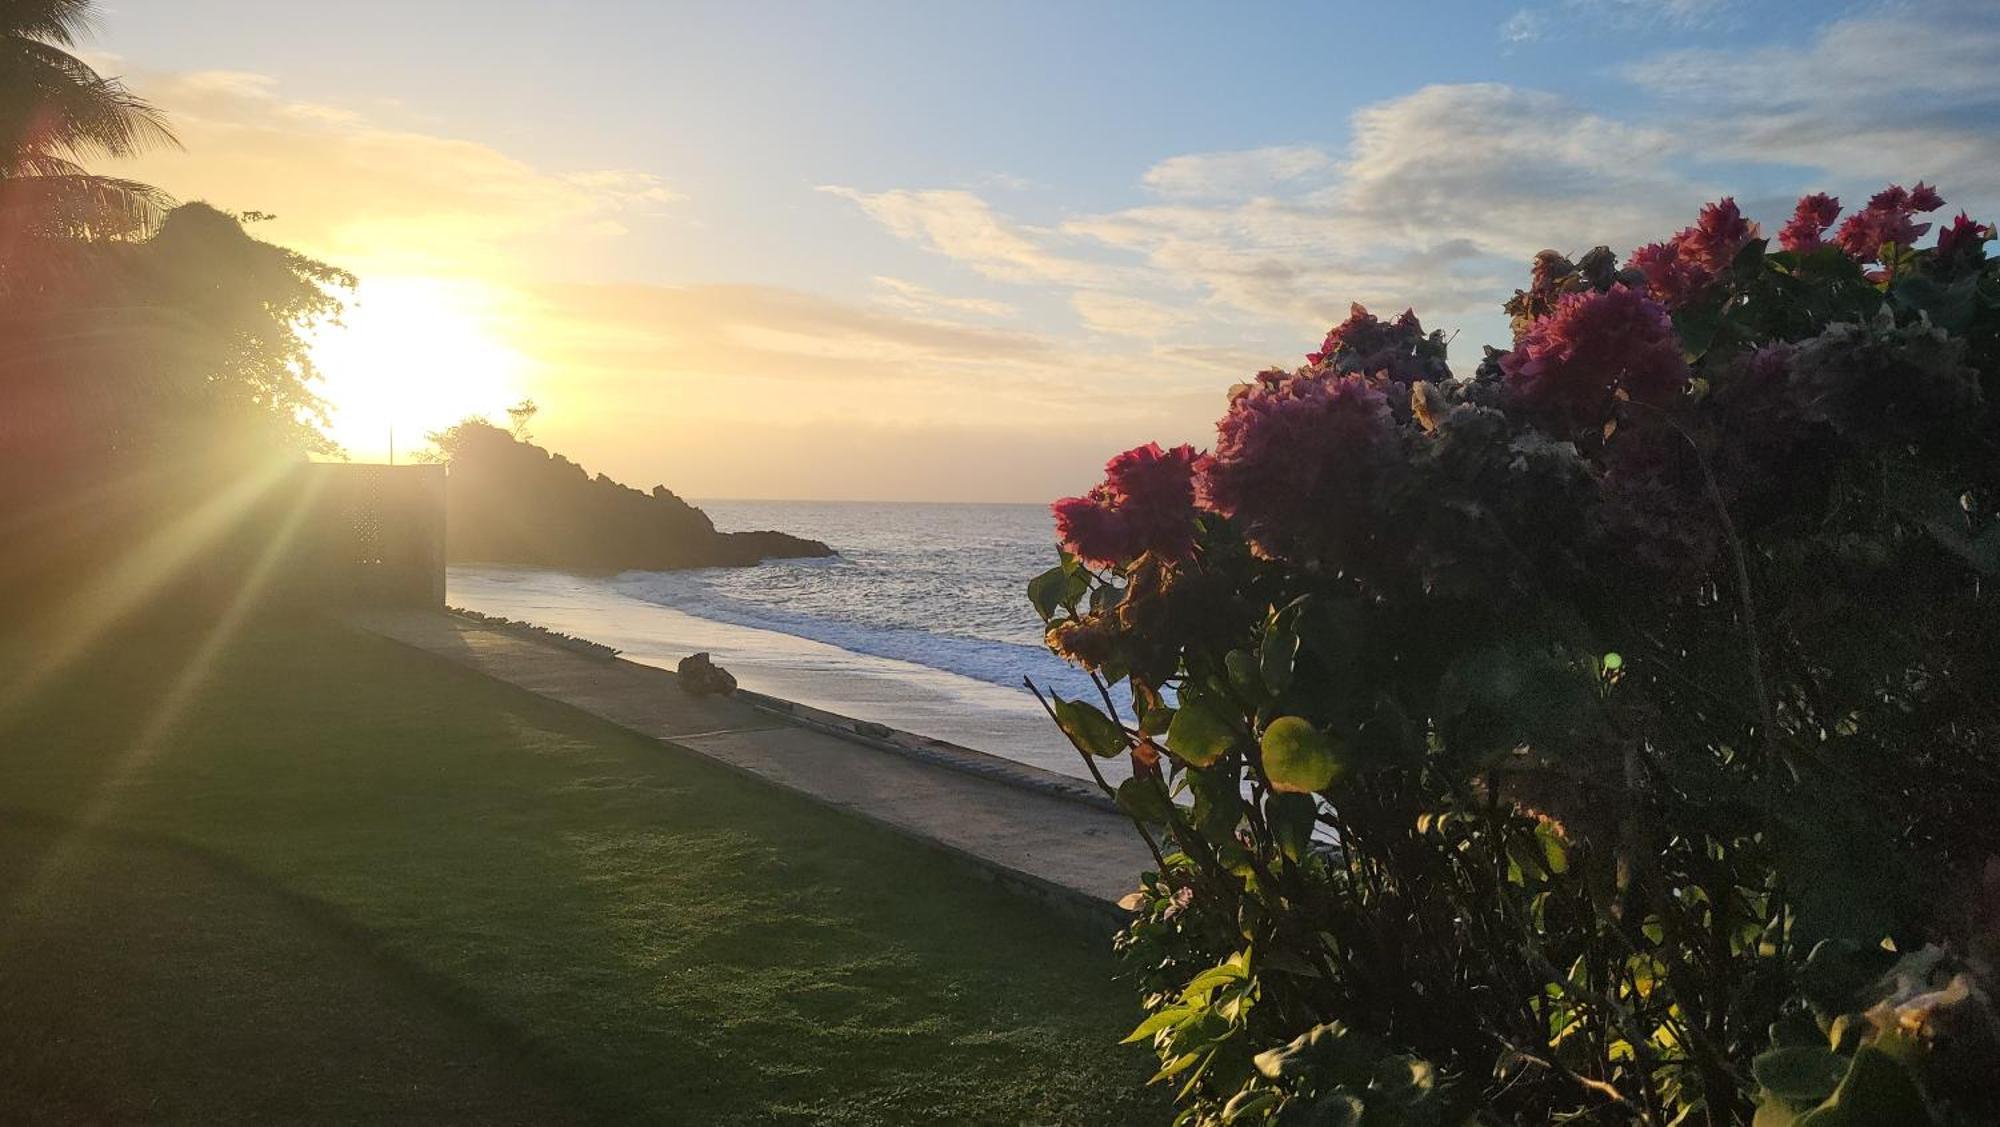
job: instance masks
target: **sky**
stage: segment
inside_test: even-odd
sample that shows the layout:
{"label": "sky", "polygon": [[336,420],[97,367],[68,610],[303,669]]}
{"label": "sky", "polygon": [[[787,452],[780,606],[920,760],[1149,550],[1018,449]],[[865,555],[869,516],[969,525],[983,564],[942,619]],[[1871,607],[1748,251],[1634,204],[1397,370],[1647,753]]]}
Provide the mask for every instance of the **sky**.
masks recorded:
{"label": "sky", "polygon": [[165,109],[182,143],[115,170],[230,211],[268,213],[252,231],[354,271],[362,280],[344,327],[316,334],[337,437],[357,460],[409,455],[426,430],[532,396],[535,439],[612,478],[704,497],[1038,502],[1088,488],[1108,455],[1142,441],[1208,443],[1228,387],[1273,364],[1295,366],[1354,301],[1446,331],[1461,371],[1508,333],[1500,309],[1540,248],[1629,250],[1688,224],[1704,202],[1729,194],[1774,232],[1800,193],[1828,189],[1856,206],[1885,183],[1925,180],[1984,220],[2000,213],[2000,4],[1985,2],[1776,3],[1753,0],[1538,0],[1525,4],[835,3],[462,0],[203,0],[177,5],[107,0],[86,57]]}

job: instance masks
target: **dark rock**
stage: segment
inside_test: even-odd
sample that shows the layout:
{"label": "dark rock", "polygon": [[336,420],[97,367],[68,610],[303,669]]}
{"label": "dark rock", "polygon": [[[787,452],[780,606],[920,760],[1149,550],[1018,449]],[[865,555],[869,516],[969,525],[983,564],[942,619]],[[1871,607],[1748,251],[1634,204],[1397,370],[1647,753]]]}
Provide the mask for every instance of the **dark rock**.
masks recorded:
{"label": "dark rock", "polygon": [[446,538],[447,561],[498,563],[605,574],[623,571],[754,565],[768,558],[822,557],[834,554],[828,545],[774,531],[719,533],[707,515],[661,485],[643,493],[600,474],[590,475],[579,465],[489,424],[469,420],[432,437],[448,466]]}
{"label": "dark rock", "polygon": [[727,671],[713,662],[709,653],[699,652],[681,660],[677,667],[677,682],[682,691],[696,696],[732,694],[737,688],[736,679]]}

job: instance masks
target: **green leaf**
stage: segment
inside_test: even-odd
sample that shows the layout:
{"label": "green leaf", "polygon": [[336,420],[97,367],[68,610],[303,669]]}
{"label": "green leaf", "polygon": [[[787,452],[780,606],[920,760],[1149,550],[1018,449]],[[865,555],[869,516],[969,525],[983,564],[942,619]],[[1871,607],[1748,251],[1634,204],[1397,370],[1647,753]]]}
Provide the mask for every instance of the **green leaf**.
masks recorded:
{"label": "green leaf", "polygon": [[1296,657],[1300,644],[1298,636],[1292,630],[1274,627],[1265,634],[1260,649],[1260,664],[1263,683],[1275,695],[1284,693],[1292,683]]}
{"label": "green leaf", "polygon": [[1116,801],[1127,813],[1142,821],[1153,824],[1165,824],[1170,821],[1171,804],[1160,781],[1152,775],[1134,775],[1120,783],[1116,791]]}
{"label": "green leaf", "polygon": [[1183,696],[1168,728],[1167,747],[1175,757],[1192,766],[1203,767],[1214,763],[1230,753],[1241,743],[1245,734],[1234,711],[1205,696]]}
{"label": "green leaf", "polygon": [[1050,620],[1063,605],[1070,585],[1070,573],[1060,565],[1044,572],[1028,582],[1027,589],[1028,598],[1044,621]]}
{"label": "green leaf", "polygon": [[1752,1062],[1752,1075],[1763,1089],[1787,1100],[1820,1101],[1832,1094],[1848,1070],[1848,1061],[1822,1045],[1778,1047],[1759,1055]]}
{"label": "green leaf", "polygon": [[1892,1124],[1922,1124],[1931,1122],[1929,1111],[1916,1084],[1906,1068],[1887,1051],[1873,1044],[1860,1047],[1834,1093],[1823,1103],[1796,1121],[1797,1127],[1857,1127]]}
{"label": "green leaf", "polygon": [[1316,818],[1316,801],[1311,795],[1273,792],[1265,801],[1265,817],[1277,846],[1282,854],[1294,862],[1300,861],[1307,853]]}
{"label": "green leaf", "polygon": [[1174,1006],[1155,1012],[1139,1024],[1121,1043],[1128,1044],[1148,1039],[1161,1030],[1174,1026],[1195,1016],[1198,1012],[1194,1007]]}
{"label": "green leaf", "polygon": [[1190,770],[1186,775],[1189,787],[1194,797],[1193,822],[1196,829],[1211,841],[1224,842],[1231,841],[1244,812],[1239,764],[1233,761],[1225,761]]}
{"label": "green leaf", "polygon": [[1311,794],[1325,789],[1347,773],[1349,767],[1327,735],[1302,717],[1289,716],[1276,719],[1266,728],[1261,744],[1263,772],[1274,790],[1299,794]]}
{"label": "green leaf", "polygon": [[1231,686],[1238,696],[1249,702],[1261,701],[1266,695],[1257,659],[1245,650],[1237,649],[1226,653],[1225,666]]}
{"label": "green leaf", "polygon": [[1225,1123],[1256,1117],[1272,1108],[1282,1100],[1282,1093],[1272,1089],[1246,1089],[1237,1092],[1223,1108],[1222,1118]]}
{"label": "green leaf", "polygon": [[1062,729],[1079,747],[1093,755],[1108,758],[1123,754],[1127,749],[1127,737],[1122,727],[1093,706],[1080,701],[1066,701],[1058,696],[1053,699],[1053,710]]}
{"label": "green leaf", "polygon": [[1759,1100],[1750,1127],[1795,1127],[1799,1114],[1788,1102],[1774,1096],[1766,1096]]}

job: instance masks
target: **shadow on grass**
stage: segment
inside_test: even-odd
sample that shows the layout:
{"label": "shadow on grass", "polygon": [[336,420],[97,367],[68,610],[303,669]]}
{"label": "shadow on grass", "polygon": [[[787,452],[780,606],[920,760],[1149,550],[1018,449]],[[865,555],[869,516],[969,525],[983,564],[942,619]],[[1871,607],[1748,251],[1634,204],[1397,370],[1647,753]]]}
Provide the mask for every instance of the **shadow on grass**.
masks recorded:
{"label": "shadow on grass", "polygon": [[[879,828],[434,658],[319,623],[262,624],[231,645],[154,753],[127,771],[110,769],[147,724],[187,645],[184,631],[130,632],[0,724],[0,803],[41,818],[6,815],[0,835],[0,880],[16,884],[80,816],[95,827],[11,947],[36,952],[36,980],[105,980],[94,1006],[71,1006],[57,988],[21,993],[9,1019],[44,1033],[35,1043],[93,1044],[131,1101],[183,1074],[185,1103],[138,1114],[148,1120],[286,1119],[273,1108],[348,1107],[341,1086],[372,1092],[370,1075],[431,1104],[421,1120],[509,1121],[546,1107],[594,1119],[728,1123],[1127,1123],[1159,1118],[1160,1100],[1142,1092],[1146,1055],[1114,1044],[1138,1017],[1099,935],[1092,935]],[[426,1068],[445,1078],[495,1076],[517,1101],[423,1081]],[[31,1074],[55,1078],[91,1059],[59,1048]],[[398,1031],[388,1060],[361,1035],[372,1026]],[[37,1098],[83,1099],[51,1078]],[[227,1081],[231,1065],[278,1082]]]}

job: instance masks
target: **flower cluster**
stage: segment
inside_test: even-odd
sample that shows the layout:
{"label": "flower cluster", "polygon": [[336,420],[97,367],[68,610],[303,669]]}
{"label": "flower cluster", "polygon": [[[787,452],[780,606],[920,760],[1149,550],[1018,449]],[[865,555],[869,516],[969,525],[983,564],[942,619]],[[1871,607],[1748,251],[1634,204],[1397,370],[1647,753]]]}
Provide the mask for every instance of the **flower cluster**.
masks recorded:
{"label": "flower cluster", "polygon": [[1815,193],[1803,197],[1798,201],[1793,216],[1780,231],[1779,240],[1783,250],[1799,254],[1808,253],[1825,245],[1824,234],[1835,223],[1841,209],[1839,199],[1824,193]]}
{"label": "flower cluster", "polygon": [[1112,566],[1148,553],[1167,559],[1183,559],[1192,549],[1194,530],[1194,491],[1192,476],[1197,454],[1190,444],[1168,449],[1151,442],[1118,455],[1106,463],[1106,480],[1083,496],[1061,499],[1052,506],[1060,542],[1071,554],[1095,566]]}
{"label": "flower cluster", "polygon": [[1984,244],[1996,237],[1994,225],[1975,222],[1962,211],[1951,223],[1940,230],[1935,249],[1937,261],[1941,270],[1948,274],[1981,267],[1986,260]]}
{"label": "flower cluster", "polygon": [[[1231,390],[1210,454],[1146,445],[1111,460],[1102,485],[1055,508],[1067,555],[1028,585],[1051,649],[1094,675],[1107,709],[1058,699],[1050,712],[1081,753],[1130,765],[1108,796],[1144,827],[1158,863],[1119,946],[1137,968],[1149,1017],[1137,1032],[1177,1080],[1183,1122],[1272,1125],[1339,1106],[1372,1122],[1555,1122],[1622,1108],[1661,1121],[1805,1121],[1852,1104],[1884,1122],[1999,1122],[2000,1023],[1984,1000],[2000,996],[2000,923],[1969,920],[1959,893],[1976,864],[1999,891],[2000,718],[1967,709],[1964,687],[2000,677],[1992,578],[2000,567],[2000,265],[1986,254],[1995,229],[1961,215],[1919,248],[1943,199],[1923,183],[1886,189],[1849,217],[1831,194],[1801,198],[1770,249],[1730,198],[1705,206],[1695,224],[1626,258],[1602,246],[1574,259],[1546,250],[1506,307],[1514,337],[1461,380],[1412,312],[1385,321],[1357,305],[1297,370],[1267,370]],[[1882,990],[1885,936],[1931,942]],[[1858,1035],[1822,1040],[1806,1013],[1839,1014]],[[1385,1092],[1373,1077],[1448,1077]],[[1625,1030],[1671,1032],[1632,1053]],[[1576,975],[1588,978],[1591,1005],[1572,1005]],[[1866,1030],[1902,1039],[1892,1060]],[[1520,1070],[1523,1052],[1564,1068]]]}
{"label": "flower cluster", "polygon": [[1743,217],[1733,198],[1726,198],[1704,206],[1695,225],[1685,228],[1670,239],[1643,247],[1633,254],[1627,265],[1644,276],[1649,295],[1670,308],[1678,307],[1703,293],[1714,279],[1727,270],[1743,247],[1758,236],[1758,226]]}
{"label": "flower cluster", "polygon": [[1269,557],[1317,557],[1379,485],[1379,463],[1394,439],[1391,411],[1381,385],[1365,377],[1309,368],[1293,375],[1268,372],[1232,391],[1228,411],[1219,422],[1215,452],[1202,460],[1196,490],[1204,508],[1237,520],[1252,548]]}
{"label": "flower cluster", "polygon": [[1944,201],[1933,188],[1919,182],[1913,190],[1893,185],[1872,197],[1865,209],[1852,215],[1841,225],[1834,241],[1849,255],[1861,263],[1881,260],[1883,247],[1892,246],[1899,250],[1907,250],[1930,228],[1930,224],[1916,222],[1914,216],[1944,207]]}
{"label": "flower cluster", "polygon": [[1675,396],[1690,377],[1681,346],[1665,308],[1658,302],[1622,284],[1604,291],[1571,293],[1559,300],[1553,312],[1535,323],[1500,362],[1504,381],[1515,398],[1533,408],[1579,421],[1602,421],[1611,400],[1620,393],[1635,401],[1658,404]]}

